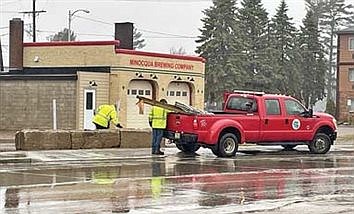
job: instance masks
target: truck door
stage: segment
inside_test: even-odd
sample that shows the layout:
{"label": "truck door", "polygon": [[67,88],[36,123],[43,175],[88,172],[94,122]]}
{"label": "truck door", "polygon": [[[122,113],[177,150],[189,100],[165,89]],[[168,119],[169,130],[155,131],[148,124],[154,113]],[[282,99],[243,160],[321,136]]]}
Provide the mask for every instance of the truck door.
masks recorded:
{"label": "truck door", "polygon": [[259,140],[260,126],[260,120],[258,111],[259,111],[257,102],[254,98],[253,96],[254,95],[250,96],[242,95],[244,96],[231,96],[226,106],[225,107],[225,111],[228,112],[238,114],[240,115],[238,116],[242,116],[242,119],[237,119],[237,117],[234,118],[242,125],[246,142],[255,142]]}
{"label": "truck door", "polygon": [[276,98],[270,98],[264,100],[264,109],[265,107],[264,116],[261,120],[261,141],[265,142],[270,141],[282,141],[283,139],[287,137],[283,135],[285,130],[283,113],[280,104],[280,100]]}
{"label": "truck door", "polygon": [[292,99],[288,98],[290,99],[285,99],[284,103],[286,111],[285,122],[287,133],[286,135],[289,136],[289,140],[297,141],[306,140],[311,140],[314,125],[315,121],[315,118],[313,118],[305,117],[304,112],[307,112],[306,108],[302,105],[296,100]]}

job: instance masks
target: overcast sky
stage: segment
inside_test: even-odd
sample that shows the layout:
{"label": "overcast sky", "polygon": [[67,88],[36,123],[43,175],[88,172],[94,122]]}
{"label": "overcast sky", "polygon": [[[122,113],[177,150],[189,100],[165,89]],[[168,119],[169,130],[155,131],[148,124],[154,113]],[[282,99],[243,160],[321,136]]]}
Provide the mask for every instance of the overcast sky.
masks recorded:
{"label": "overcast sky", "polygon": [[[36,0],[36,9],[47,11],[38,15],[36,24],[37,30],[37,42],[47,41],[47,37],[59,31],[68,26],[68,10],[74,11],[78,9],[86,9],[91,13],[77,12],[72,22],[72,29],[77,35],[77,40],[83,41],[90,40],[113,40],[114,28],[114,22],[133,22],[135,26],[142,32],[147,44],[143,50],[153,52],[169,53],[170,48],[178,48],[183,47],[189,55],[193,55],[197,45],[195,42],[196,38],[200,33],[198,28],[202,27],[201,19],[203,15],[202,11],[208,8],[212,5],[212,0],[98,0]],[[17,12],[32,11],[32,0],[0,0],[0,31],[1,41],[3,45],[3,54],[6,66],[8,63],[8,30],[9,20],[15,17],[22,18],[27,29],[32,22],[32,18],[28,15],[25,15]],[[300,24],[305,15],[305,5],[304,0],[286,0],[289,7],[289,16],[293,18],[296,25]],[[262,0],[264,6],[271,16],[275,14],[275,9],[279,6],[280,0]],[[25,38],[25,42],[31,42],[32,38],[26,33]],[[354,0],[347,0],[348,3]]]}

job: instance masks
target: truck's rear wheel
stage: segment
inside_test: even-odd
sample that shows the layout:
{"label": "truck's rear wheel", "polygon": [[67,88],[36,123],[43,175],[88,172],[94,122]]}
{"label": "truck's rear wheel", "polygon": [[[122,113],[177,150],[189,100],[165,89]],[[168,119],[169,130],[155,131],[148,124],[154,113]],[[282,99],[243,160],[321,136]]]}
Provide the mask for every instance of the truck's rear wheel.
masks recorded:
{"label": "truck's rear wheel", "polygon": [[238,139],[235,134],[231,133],[225,133],[220,139],[218,145],[218,156],[221,157],[234,157],[238,149]]}
{"label": "truck's rear wheel", "polygon": [[195,143],[190,143],[188,144],[176,144],[176,147],[180,150],[186,153],[193,153],[197,151],[200,147],[201,146]]}
{"label": "truck's rear wheel", "polygon": [[308,147],[309,147],[310,153],[319,154],[323,154],[327,153],[330,149],[331,145],[331,141],[329,136],[327,134],[323,133],[317,133],[314,138],[310,143]]}

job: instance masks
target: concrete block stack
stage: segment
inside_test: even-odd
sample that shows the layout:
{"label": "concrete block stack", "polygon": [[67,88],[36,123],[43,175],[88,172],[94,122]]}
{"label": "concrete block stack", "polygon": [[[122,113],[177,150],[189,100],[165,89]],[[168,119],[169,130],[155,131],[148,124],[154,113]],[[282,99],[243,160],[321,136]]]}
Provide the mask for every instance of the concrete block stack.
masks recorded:
{"label": "concrete block stack", "polygon": [[75,131],[71,132],[72,142],[71,140],[72,149],[84,149],[103,148],[117,148],[119,147],[121,142],[120,139],[120,132],[117,130],[101,130],[97,131]]}
{"label": "concrete block stack", "polygon": [[151,131],[147,129],[122,129],[121,132],[121,141],[120,148],[147,148],[151,147]]}
{"label": "concrete block stack", "polygon": [[151,148],[151,130],[147,129],[123,129],[95,130],[91,131],[77,130],[32,130],[23,130],[16,133],[15,138],[16,150],[23,150],[27,151],[40,150],[50,150],[73,149],[88,149],[111,148]]}

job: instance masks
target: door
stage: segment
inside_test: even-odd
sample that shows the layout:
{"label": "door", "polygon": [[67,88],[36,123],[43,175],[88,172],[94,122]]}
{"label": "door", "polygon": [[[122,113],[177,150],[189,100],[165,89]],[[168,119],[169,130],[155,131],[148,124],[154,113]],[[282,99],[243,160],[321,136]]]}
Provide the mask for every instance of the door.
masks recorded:
{"label": "door", "polygon": [[286,129],[284,123],[284,118],[282,114],[283,114],[280,104],[280,100],[275,98],[273,99],[274,98],[270,99],[266,99],[264,100],[265,112],[264,110],[265,115],[262,119],[261,121],[261,125],[262,129],[261,128],[262,141],[266,142],[269,141],[281,141],[286,140],[287,136],[283,134]]}
{"label": "door", "polygon": [[152,106],[144,104],[143,114],[139,114],[139,107],[135,104],[139,101],[136,97],[137,95],[152,99],[152,92],[153,92],[151,83],[149,81],[141,80],[132,80],[129,84],[127,92],[127,128],[149,128],[148,117],[151,107]]}
{"label": "door", "polygon": [[95,125],[92,123],[92,119],[94,115],[94,111],[96,104],[96,91],[92,89],[85,89],[84,92],[84,129],[87,130],[93,130],[95,129]]}
{"label": "door", "polygon": [[179,82],[172,82],[168,85],[167,94],[167,99],[168,103],[174,105],[176,101],[188,105],[192,104],[190,102],[190,98],[191,94],[190,89],[187,83]]}
{"label": "door", "polygon": [[292,99],[286,99],[284,103],[285,104],[286,114],[285,120],[287,132],[287,134],[290,138],[290,140],[298,141],[305,140],[311,140],[312,135],[315,122],[316,119],[311,117],[312,118],[306,117],[304,116],[304,112],[307,112],[306,108],[297,101]]}

